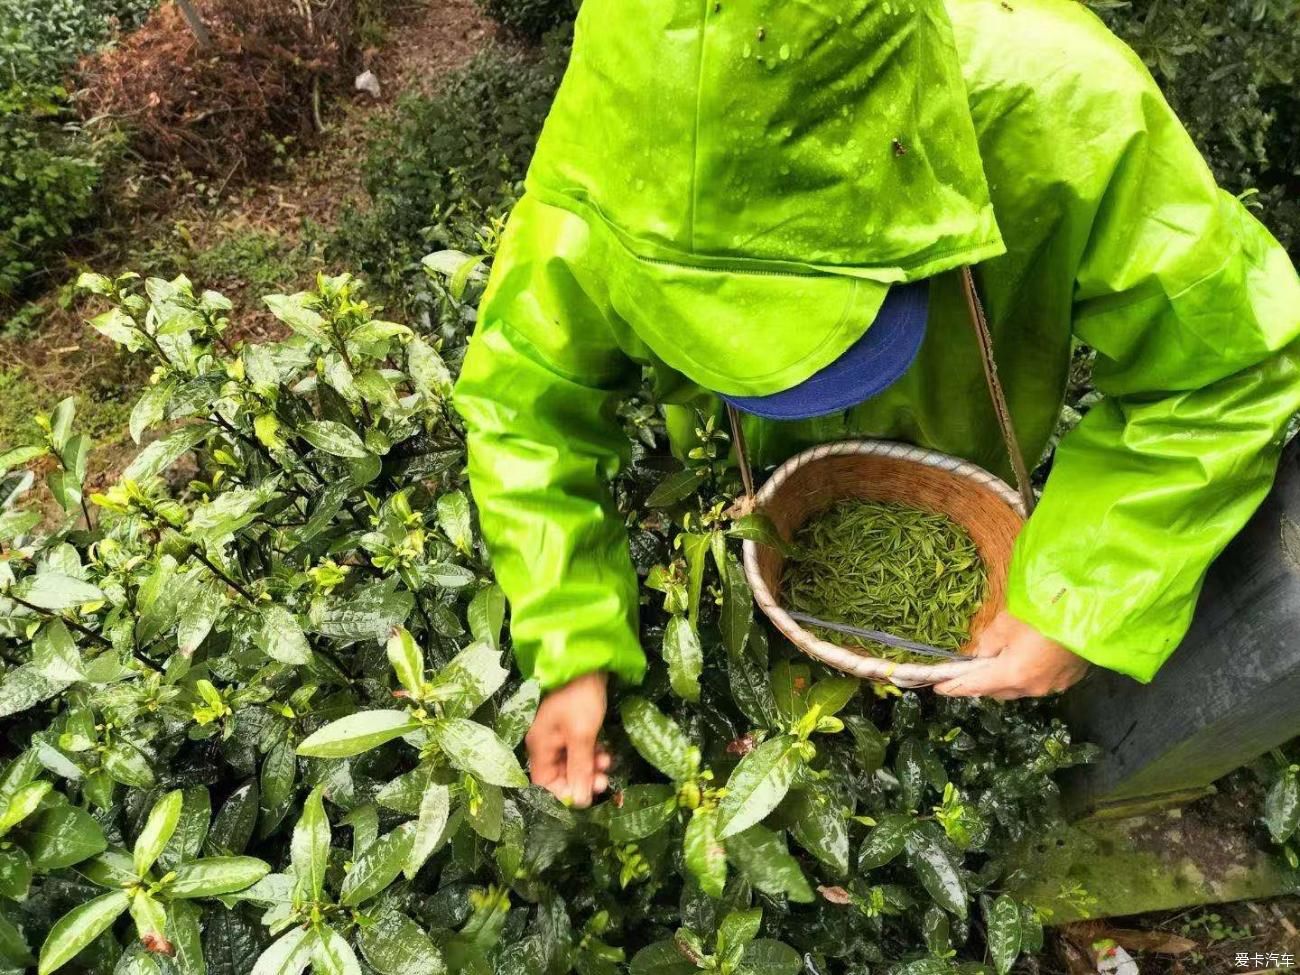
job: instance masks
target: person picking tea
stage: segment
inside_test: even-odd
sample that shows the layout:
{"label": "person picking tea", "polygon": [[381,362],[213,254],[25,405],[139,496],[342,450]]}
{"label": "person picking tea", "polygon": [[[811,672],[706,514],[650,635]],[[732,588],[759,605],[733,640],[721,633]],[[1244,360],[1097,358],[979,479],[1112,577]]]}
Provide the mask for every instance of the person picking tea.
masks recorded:
{"label": "person picking tea", "polygon": [[1076,341],[1096,349],[1095,383],[1105,397],[1059,445],[1046,487],[1014,550],[1004,611],[975,640],[982,663],[938,692],[1006,699],[1062,691],[1094,664],[1148,682],[1185,634],[1206,569],[1268,492],[1287,420],[1300,408],[1300,281],[1284,250],[1238,201],[1222,191],[1139,59],[1081,4],[1066,0],[850,0],[833,3],[762,0],[584,0],[569,66],[498,251],[454,399],[468,428],[470,480],[496,573],[510,602],[517,663],[546,690],[527,742],[533,780],[582,807],[607,784],[599,742],[609,675],[636,683],[647,666],[637,635],[638,588],[624,527],[607,486],[631,451],[615,408],[649,368],[675,449],[692,446],[695,409],[718,411],[724,398],[746,413],[744,429],[755,466],[773,465],[814,444],[861,436],[897,439],[966,458],[1008,478],[1011,472],[964,303],[961,268],[974,267],[1020,449],[1030,459],[1041,456],[1056,426]]}

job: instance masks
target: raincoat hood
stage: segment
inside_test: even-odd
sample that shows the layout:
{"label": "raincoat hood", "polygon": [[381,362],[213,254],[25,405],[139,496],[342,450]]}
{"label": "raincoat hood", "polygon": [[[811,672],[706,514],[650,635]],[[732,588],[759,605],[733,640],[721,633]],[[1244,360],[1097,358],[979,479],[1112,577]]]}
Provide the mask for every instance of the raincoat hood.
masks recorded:
{"label": "raincoat hood", "polygon": [[[586,0],[579,15],[572,60],[540,140],[528,178],[528,190],[544,202],[579,213],[595,233],[610,237],[608,277],[619,309],[662,359],[706,386],[730,395],[767,395],[801,381],[836,358],[869,327],[891,282],[912,281],[1004,253],[982,167],[950,23],[941,3],[929,0]],[[770,361],[773,347],[783,348],[782,361]]]}

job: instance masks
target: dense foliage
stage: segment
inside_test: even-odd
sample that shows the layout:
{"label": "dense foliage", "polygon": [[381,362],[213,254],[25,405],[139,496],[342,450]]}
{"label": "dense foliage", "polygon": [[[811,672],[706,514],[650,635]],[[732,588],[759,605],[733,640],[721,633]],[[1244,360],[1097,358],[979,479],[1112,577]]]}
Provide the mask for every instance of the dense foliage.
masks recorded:
{"label": "dense foliage", "polygon": [[1109,24],[1142,55],[1209,162],[1221,184],[1234,193],[1255,191],[1248,202],[1295,256],[1300,254],[1300,4],[1287,0],[1136,0],[1130,4],[1097,3]]}
{"label": "dense foliage", "polygon": [[367,210],[346,212],[336,236],[334,254],[409,303],[420,305],[411,295],[428,295],[420,285],[419,259],[430,251],[449,247],[474,248],[481,228],[505,213],[518,195],[523,175],[568,57],[568,33],[562,30],[550,36],[538,52],[518,53],[503,47],[488,47],[465,68],[451,76],[435,97],[409,96],[399,105],[394,121],[385,125],[371,143],[363,173],[370,204]]}
{"label": "dense foliage", "polygon": [[549,31],[572,18],[578,3],[573,0],[477,0],[484,12],[511,30],[527,38],[538,40]]}
{"label": "dense foliage", "polygon": [[70,120],[62,89],[36,83],[0,87],[0,304],[17,295],[23,284],[42,267],[47,257],[58,250],[92,211],[101,168],[94,144],[80,133]]}
{"label": "dense foliage", "polygon": [[[1017,954],[1039,945],[1039,917],[1006,893],[1014,843],[1034,834],[1053,815],[1053,771],[1084,756],[1042,709],[898,695],[811,667],[757,623],[733,546],[766,530],[762,521],[722,515],[735,484],[716,425],[703,420],[691,471],[667,475],[654,408],[642,397],[623,410],[637,460],[617,484],[646,588],[643,641],[654,659],[645,685],[616,695],[608,730],[614,795],[583,814],[528,786],[515,752],[539,699],[537,687],[508,673],[504,599],[491,580],[463,482],[464,442],[447,397],[481,275],[480,262],[443,254],[432,260],[436,339],[383,319],[350,276],[322,277],[314,291],[265,299],[293,335],[265,346],[230,344],[231,303],[184,280],[84,277],[108,307],[91,324],[127,350],[153,358],[155,371],[130,418],[133,437],[151,440],[115,484],[88,497],[83,489],[87,448],[68,401],[39,423],[43,438],[0,455],[7,502],[0,516],[0,711],[9,763],[0,780],[0,970],[113,972],[233,975],[314,971],[379,975],[717,972],[791,975],[804,963],[821,972],[1008,972]],[[33,475],[41,471],[65,516],[49,529],[17,503]]]}
{"label": "dense foliage", "polygon": [[131,27],[153,7],[153,0],[54,0],[9,0],[0,6],[0,304],[13,297],[91,212],[101,169],[101,146],[84,136],[76,125],[61,81],[77,58],[110,38],[117,30]]}

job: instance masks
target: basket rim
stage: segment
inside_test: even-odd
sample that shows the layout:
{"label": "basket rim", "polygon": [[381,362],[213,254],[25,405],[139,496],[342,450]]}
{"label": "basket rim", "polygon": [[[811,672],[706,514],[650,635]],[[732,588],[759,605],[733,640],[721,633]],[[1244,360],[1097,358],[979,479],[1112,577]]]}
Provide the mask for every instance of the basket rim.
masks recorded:
{"label": "basket rim", "polygon": [[[802,635],[803,642],[792,640],[801,651],[840,671],[865,679],[890,682],[900,687],[922,687],[970,674],[973,669],[986,665],[987,661],[975,658],[932,664],[896,663],[820,639],[797,623],[781,606],[763,579],[758,567],[758,542],[745,540],[742,547],[745,573],[756,603],[773,624],[788,636],[792,632]],[[941,452],[895,441],[876,439],[853,439],[818,445],[798,453],[779,466],[755,495],[755,505],[760,511],[795,472],[811,463],[830,457],[849,456],[884,456],[938,469],[964,478],[992,491],[1023,519],[1025,515],[1024,503],[1019,493],[995,475],[975,463]]]}

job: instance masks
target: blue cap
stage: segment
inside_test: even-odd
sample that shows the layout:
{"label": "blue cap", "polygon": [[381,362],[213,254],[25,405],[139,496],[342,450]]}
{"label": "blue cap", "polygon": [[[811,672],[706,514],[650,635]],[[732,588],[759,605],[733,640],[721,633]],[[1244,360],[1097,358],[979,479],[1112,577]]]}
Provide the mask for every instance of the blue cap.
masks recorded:
{"label": "blue cap", "polygon": [[843,411],[876,395],[894,383],[909,369],[923,342],[928,314],[929,283],[921,282],[891,287],[875,319],[862,337],[837,359],[799,384],[771,395],[754,397],[721,397],[727,402],[744,412],[768,419],[799,420],[824,416]]}

